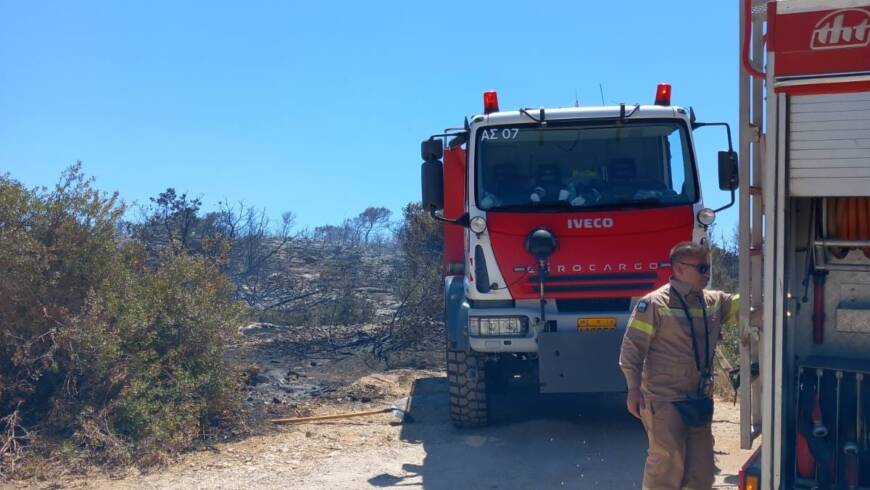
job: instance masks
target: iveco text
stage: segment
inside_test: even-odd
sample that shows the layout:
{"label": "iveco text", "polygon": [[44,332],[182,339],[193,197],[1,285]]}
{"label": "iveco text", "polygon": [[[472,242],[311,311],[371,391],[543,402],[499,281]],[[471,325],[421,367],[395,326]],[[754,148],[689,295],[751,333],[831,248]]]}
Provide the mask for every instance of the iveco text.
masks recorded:
{"label": "iveco text", "polygon": [[568,229],[593,228],[613,228],[614,223],[612,218],[588,218],[584,219],[568,219]]}

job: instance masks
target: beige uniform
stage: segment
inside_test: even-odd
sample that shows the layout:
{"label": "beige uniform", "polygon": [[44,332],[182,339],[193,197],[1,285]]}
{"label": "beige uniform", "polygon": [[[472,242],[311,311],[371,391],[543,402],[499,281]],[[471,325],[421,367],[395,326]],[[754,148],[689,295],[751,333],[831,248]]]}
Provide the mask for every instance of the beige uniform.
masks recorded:
{"label": "beige uniform", "polygon": [[709,357],[706,364],[712,368],[712,359],[723,325],[736,325],[739,306],[739,296],[717,291],[704,290],[703,294],[690,292],[688,284],[672,279],[670,283],[650,293],[639,301],[629,319],[620,354],[619,364],[624,373],[629,388],[640,387],[647,406],[641,412],[641,418],[649,438],[649,449],[645,467],[643,488],[651,490],[711,489],[714,479],[713,439],[710,425],[702,427],[686,427],[672,402],[686,399],[688,395],[697,393],[700,377],[693,353],[692,338],[682,304],[672,292],[672,288],[681,295],[690,311],[701,368],[705,366],[705,338],[702,299],[705,304],[709,337]]}

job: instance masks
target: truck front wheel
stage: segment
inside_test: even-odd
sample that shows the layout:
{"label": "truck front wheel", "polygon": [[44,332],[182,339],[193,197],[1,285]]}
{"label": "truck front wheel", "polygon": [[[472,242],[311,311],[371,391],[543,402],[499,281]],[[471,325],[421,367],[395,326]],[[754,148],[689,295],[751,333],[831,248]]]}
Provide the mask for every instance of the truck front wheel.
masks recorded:
{"label": "truck front wheel", "polygon": [[459,428],[465,428],[482,427],[488,425],[488,409],[485,366],[482,356],[474,352],[447,350],[447,368],[449,391],[450,417],[453,424]]}

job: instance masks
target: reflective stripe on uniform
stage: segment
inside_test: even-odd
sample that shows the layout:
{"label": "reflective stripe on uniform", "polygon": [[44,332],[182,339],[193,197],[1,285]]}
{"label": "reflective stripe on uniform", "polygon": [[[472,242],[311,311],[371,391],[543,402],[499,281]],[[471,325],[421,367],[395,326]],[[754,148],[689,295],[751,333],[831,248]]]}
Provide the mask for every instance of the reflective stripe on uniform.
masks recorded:
{"label": "reflective stripe on uniform", "polygon": [[631,318],[628,323],[628,327],[636,329],[646,333],[652,335],[654,328],[652,324],[643,321],[636,318]]}

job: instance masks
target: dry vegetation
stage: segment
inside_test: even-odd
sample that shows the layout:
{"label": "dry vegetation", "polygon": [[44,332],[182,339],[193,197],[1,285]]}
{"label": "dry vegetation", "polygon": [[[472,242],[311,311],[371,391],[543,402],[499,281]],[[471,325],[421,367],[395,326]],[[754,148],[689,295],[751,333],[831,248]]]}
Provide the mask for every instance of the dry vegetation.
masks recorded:
{"label": "dry vegetation", "polygon": [[137,221],[123,221],[129,214],[118,196],[99,192],[76,164],[66,171],[55,188],[27,189],[9,176],[0,177],[0,394],[0,478],[37,472],[47,460],[72,468],[83,465],[151,465],[225,429],[238,433],[245,416],[244,394],[250,378],[231,347],[239,344],[239,326],[254,321],[276,323],[297,333],[298,355],[352,350],[366,352],[371,362],[389,366],[420,342],[438,338],[438,327],[440,241],[438,228],[414,205],[408,205],[398,223],[391,222],[389,210],[371,207],[341,225],[294,233],[292,214],[286,213],[280,223],[271,223],[265,213],[240,204],[204,214],[200,201],[168,189],[139,210]]}
{"label": "dry vegetation", "polygon": [[[305,401],[324,395],[364,403],[385,398],[376,385],[350,387],[304,376],[322,362],[350,362],[376,370],[404,367],[438,369],[441,363],[430,356],[443,348],[440,226],[412,202],[395,221],[387,209],[372,207],[341,224],[297,232],[290,212],[275,224],[263,210],[223,203],[216,212],[203,212],[200,201],[169,189],[132,214],[116,196],[99,192],[76,165],[64,173],[55,189],[28,189],[7,175],[0,180],[0,479],[32,477],[61,466],[66,471],[83,471],[95,465],[103,468],[148,467],[209,440],[249,434],[264,414],[308,413]],[[716,248],[714,285],[733,290],[737,257],[730,247]],[[728,337],[723,348],[730,358],[736,355],[736,339]]]}

